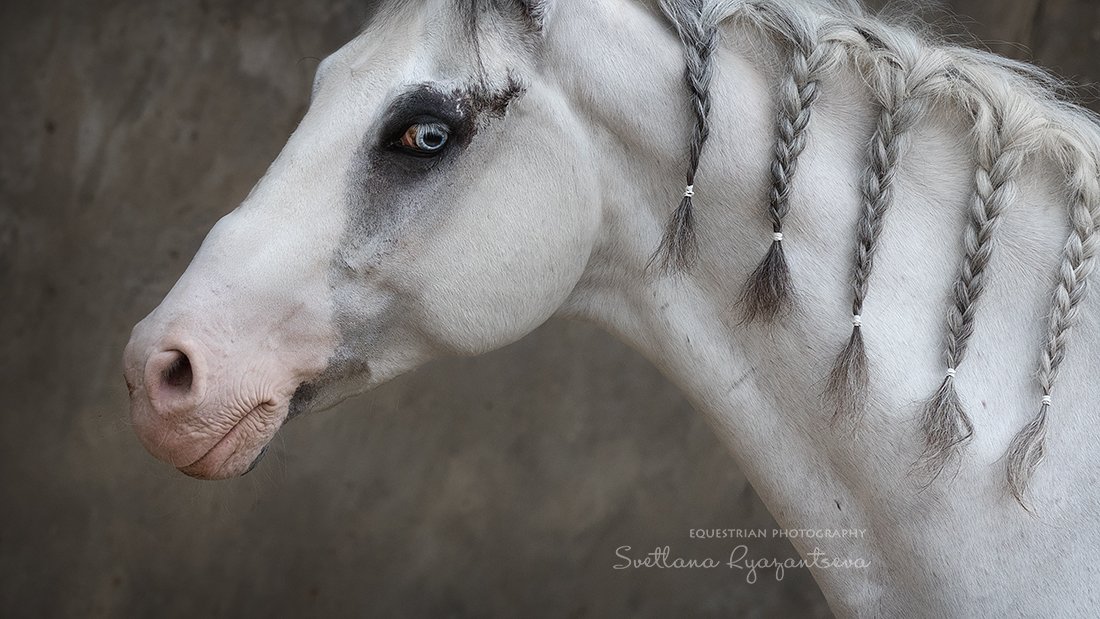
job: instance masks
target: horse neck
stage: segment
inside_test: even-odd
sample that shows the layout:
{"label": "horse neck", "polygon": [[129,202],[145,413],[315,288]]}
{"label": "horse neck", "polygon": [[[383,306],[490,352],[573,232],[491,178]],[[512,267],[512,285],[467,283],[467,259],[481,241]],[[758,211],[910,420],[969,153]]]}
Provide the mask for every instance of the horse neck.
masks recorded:
{"label": "horse neck", "polygon": [[[939,535],[945,548],[965,542],[935,531],[945,520],[994,511],[1005,526],[1029,527],[1024,514],[1005,493],[997,462],[1014,433],[1030,418],[1034,391],[1035,342],[1042,341],[1049,287],[1067,227],[1050,214],[1064,211],[1062,194],[1048,169],[1031,169],[1019,184],[1029,188],[1009,218],[1028,231],[1014,233],[1008,220],[1000,250],[1009,266],[992,274],[986,302],[972,344],[991,352],[973,359],[969,369],[982,388],[965,396],[971,409],[998,412],[982,416],[962,470],[949,483],[920,490],[909,474],[922,446],[914,404],[928,396],[941,379],[944,306],[961,261],[963,232],[974,185],[973,153],[965,120],[949,109],[930,108],[909,140],[864,316],[874,372],[869,412],[857,435],[834,429],[821,397],[828,368],[851,331],[851,268],[860,201],[857,189],[876,112],[861,78],[842,66],[829,76],[815,111],[809,146],[800,162],[784,233],[799,300],[794,313],[770,324],[743,324],[737,304],[742,286],[768,247],[772,232],[765,212],[775,128],[774,86],[780,77],[768,66],[768,43],[749,30],[727,25],[713,94],[712,131],[696,181],[695,209],[700,247],[699,260],[683,273],[667,277],[646,267],[683,189],[690,116],[684,91],[681,47],[670,27],[649,9],[625,2],[591,3],[583,18],[562,28],[550,39],[548,64],[589,128],[603,189],[604,229],[589,268],[560,314],[593,321],[636,348],[672,379],[710,420],[778,522],[784,526],[877,531],[891,537],[889,545],[863,539],[834,542],[831,551],[919,565],[920,556],[882,557],[908,544],[931,557],[942,550],[921,536]],[[874,588],[865,573],[832,571],[814,573],[839,612],[845,605],[836,596],[854,600]],[[1040,500],[1061,490],[1053,484],[1039,490]],[[978,535],[956,524],[952,534]],[[793,540],[803,554],[812,546]]]}
{"label": "horse neck", "polygon": [[[591,129],[589,148],[597,149],[603,195],[604,229],[588,270],[560,314],[594,321],[638,350],[668,375],[711,420],[773,512],[787,525],[816,521],[814,510],[804,510],[781,481],[781,472],[817,482],[820,491],[847,504],[855,504],[815,461],[819,388],[814,385],[832,347],[843,338],[847,286],[824,285],[846,280],[859,197],[851,180],[858,172],[857,157],[870,116],[870,105],[839,104],[815,141],[828,146],[831,163],[806,167],[795,200],[814,205],[814,210],[791,219],[790,233],[803,246],[791,255],[792,268],[802,270],[798,283],[806,311],[772,326],[741,325],[737,304],[741,286],[771,241],[772,232],[765,214],[769,167],[774,147],[774,109],[770,85],[776,79],[751,51],[759,42],[742,39],[740,32],[727,31],[726,41],[744,41],[742,46],[725,45],[714,89],[713,127],[696,181],[695,210],[700,252],[698,261],[682,274],[664,276],[647,267],[667,219],[682,196],[686,166],[686,139],[692,128],[684,91],[682,50],[675,34],[658,14],[630,2],[592,3],[583,20],[552,32],[546,65],[554,67],[579,113]],[[837,83],[838,92],[853,85]]]}
{"label": "horse neck", "polygon": [[[713,96],[712,131],[697,177],[694,201],[700,253],[697,262],[683,273],[663,275],[649,266],[667,219],[681,198],[687,164],[686,143],[692,121],[686,99],[681,45],[663,18],[649,7],[625,1],[590,4],[583,18],[552,31],[546,65],[553,68],[589,131],[589,147],[597,152],[604,213],[603,233],[586,273],[560,314],[594,321],[642,352],[733,434],[744,436],[732,427],[777,406],[789,398],[772,390],[782,384],[789,395],[793,376],[806,377],[826,366],[825,357],[846,334],[849,287],[835,283],[847,281],[859,198],[855,187],[871,125],[872,106],[851,96],[863,90],[856,76],[837,77],[820,105],[822,117],[796,184],[794,202],[813,207],[790,217],[788,235],[798,245],[789,258],[799,277],[801,312],[770,326],[743,325],[737,304],[743,282],[773,240],[765,200],[774,145],[775,112],[772,91],[778,77],[768,66],[769,43],[747,38],[756,34],[731,24],[723,48]],[[753,455],[743,444],[734,450],[745,460]]]}

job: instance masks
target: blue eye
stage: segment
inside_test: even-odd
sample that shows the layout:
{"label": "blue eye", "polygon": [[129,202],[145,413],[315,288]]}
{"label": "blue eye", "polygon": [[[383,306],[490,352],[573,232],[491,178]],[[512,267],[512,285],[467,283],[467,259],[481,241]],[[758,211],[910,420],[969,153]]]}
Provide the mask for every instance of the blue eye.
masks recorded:
{"label": "blue eye", "polygon": [[401,137],[400,141],[401,147],[423,154],[434,154],[442,151],[448,142],[451,129],[443,123],[421,123],[410,126]]}

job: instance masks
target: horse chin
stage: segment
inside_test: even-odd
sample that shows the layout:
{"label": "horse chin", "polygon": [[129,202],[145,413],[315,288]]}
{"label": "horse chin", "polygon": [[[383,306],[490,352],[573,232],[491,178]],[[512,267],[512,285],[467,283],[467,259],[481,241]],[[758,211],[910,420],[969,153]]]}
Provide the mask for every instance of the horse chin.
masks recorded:
{"label": "horse chin", "polygon": [[221,437],[196,461],[186,466],[178,467],[181,472],[193,478],[207,480],[222,480],[245,475],[255,467],[266,452],[270,442],[286,420],[288,412],[288,405],[273,407],[266,403],[254,408],[243,416],[228,432]]}

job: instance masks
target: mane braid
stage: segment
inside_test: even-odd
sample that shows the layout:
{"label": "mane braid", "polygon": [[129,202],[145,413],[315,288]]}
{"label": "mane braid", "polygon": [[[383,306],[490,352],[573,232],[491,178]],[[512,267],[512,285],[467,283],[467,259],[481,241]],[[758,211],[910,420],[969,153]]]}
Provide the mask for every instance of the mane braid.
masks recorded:
{"label": "mane braid", "polygon": [[870,144],[868,165],[864,172],[861,185],[862,209],[857,227],[857,242],[852,283],[853,297],[852,302],[853,330],[848,342],[837,357],[826,385],[826,394],[834,405],[833,419],[835,423],[843,420],[854,426],[862,416],[866,408],[870,374],[862,328],[862,313],[869,286],[875,255],[887,212],[893,200],[894,184],[904,136],[913,126],[921,111],[920,102],[914,95],[915,84],[911,65],[885,48],[872,45],[872,71],[881,77],[884,82],[879,90],[880,106],[878,121]]}
{"label": "mane braid", "polygon": [[1072,206],[1070,214],[1072,232],[1065,246],[1055,291],[1048,335],[1040,362],[1039,383],[1044,397],[1038,414],[1013,439],[1007,453],[1007,479],[1010,491],[1020,504],[1027,508],[1024,497],[1031,478],[1044,457],[1048,414],[1052,401],[1052,391],[1061,365],[1065,358],[1068,335],[1079,313],[1079,307],[1086,295],[1089,277],[1094,269],[1097,250],[1096,227],[1100,210],[1100,182],[1095,160],[1084,153],[1076,152],[1066,159],[1073,164],[1070,169],[1070,189]]}
{"label": "mane braid", "polygon": [[773,240],[765,256],[749,278],[741,295],[745,320],[749,322],[757,320],[770,321],[790,310],[793,303],[793,287],[789,268],[783,248],[783,219],[789,211],[791,187],[799,159],[806,146],[812,109],[820,94],[819,80],[827,63],[827,46],[819,44],[817,34],[808,27],[796,24],[788,15],[774,11],[768,11],[763,20],[775,34],[785,38],[791,49],[789,71],[779,88],[777,140],[771,169],[772,183],[770,191],[768,212],[774,233]]}
{"label": "mane braid", "polygon": [[1063,166],[1071,232],[1063,248],[1037,378],[1042,397],[1038,413],[1015,435],[1005,456],[1008,490],[1024,508],[1029,483],[1043,458],[1056,381],[1100,250],[1100,118],[1057,97],[1061,82],[1036,66],[965,47],[930,41],[922,32],[869,16],[856,0],[660,0],[661,9],[675,26],[685,50],[687,83],[695,116],[684,200],[669,220],[662,243],[649,262],[659,261],[665,271],[687,268],[695,256],[692,203],[695,175],[709,131],[710,86],[718,23],[736,16],[779,41],[787,68],[777,91],[778,116],[767,209],[775,240],[741,293],[747,320],[773,320],[794,304],[794,292],[782,246],[782,227],[790,209],[791,187],[810,134],[811,117],[822,81],[833,65],[847,63],[863,76],[878,113],[860,182],[860,209],[851,284],[853,333],[831,368],[825,394],[834,407],[833,420],[857,424],[867,408],[870,376],[862,316],[881,233],[894,196],[895,180],[906,136],[927,105],[947,106],[971,113],[975,155],[974,190],[967,204],[968,221],[962,236],[965,255],[950,294],[944,354],[947,370],[938,390],[925,404],[920,418],[925,447],[918,464],[935,479],[971,438],[975,428],[956,390],[960,367],[966,357],[1002,217],[1016,198],[1018,181],[1030,156],[1039,155]]}
{"label": "mane braid", "polygon": [[713,57],[718,45],[718,21],[707,7],[707,0],[660,0],[661,7],[675,26],[684,48],[686,64],[685,77],[695,118],[689,149],[689,162],[686,178],[687,188],[678,207],[670,216],[660,245],[650,259],[649,266],[657,262],[663,272],[668,273],[685,270],[694,262],[697,252],[692,199],[694,195],[695,178],[704,146],[710,134],[709,117],[711,106],[710,88],[713,75]]}
{"label": "mane braid", "polygon": [[947,373],[939,389],[923,406],[921,424],[925,438],[925,449],[919,464],[935,478],[946,464],[973,435],[974,426],[962,405],[955,386],[956,372],[966,356],[969,340],[973,333],[978,303],[985,290],[985,273],[994,250],[994,236],[1006,208],[1015,200],[1017,192],[1014,180],[1020,172],[1027,150],[1017,139],[1028,127],[1006,129],[1006,120],[1001,112],[983,100],[975,105],[975,134],[978,138],[977,149],[978,164],[975,176],[975,191],[970,210],[970,219],[964,235],[965,259],[953,288],[953,297],[947,317],[948,333],[945,354]]}

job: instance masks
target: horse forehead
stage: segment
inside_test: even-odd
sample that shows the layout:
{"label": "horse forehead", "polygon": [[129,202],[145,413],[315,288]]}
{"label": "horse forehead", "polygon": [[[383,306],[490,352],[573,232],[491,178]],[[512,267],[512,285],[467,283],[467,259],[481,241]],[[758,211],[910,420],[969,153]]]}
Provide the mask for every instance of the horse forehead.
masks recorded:
{"label": "horse forehead", "polygon": [[381,73],[400,73],[408,70],[407,65],[423,58],[428,48],[424,43],[425,29],[420,20],[396,17],[374,20],[366,29],[324,60],[318,68],[319,76],[326,80],[331,76],[335,79],[368,79]]}
{"label": "horse forehead", "polygon": [[360,33],[337,53],[358,68],[362,63],[371,64],[376,57],[416,54],[427,55],[440,55],[473,48],[475,44],[466,18],[455,8],[459,3],[454,0],[425,0],[414,2],[391,0],[378,9]]}
{"label": "horse forehead", "polygon": [[[521,35],[506,25],[508,17],[501,13],[487,10],[482,0],[425,0],[421,2],[390,0],[379,8],[363,31],[325,61],[324,72],[340,74],[348,78],[361,79],[383,74],[393,77],[398,76],[406,83],[468,80],[473,74],[500,73],[512,69],[527,48]],[[486,26],[486,21],[495,21],[495,26]],[[330,71],[341,66],[345,71]]]}

